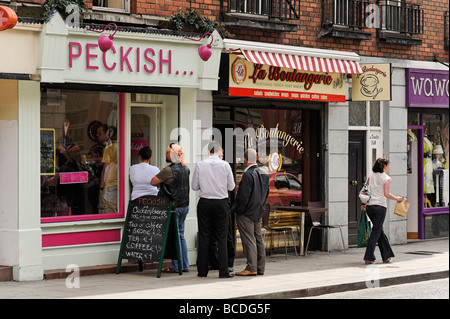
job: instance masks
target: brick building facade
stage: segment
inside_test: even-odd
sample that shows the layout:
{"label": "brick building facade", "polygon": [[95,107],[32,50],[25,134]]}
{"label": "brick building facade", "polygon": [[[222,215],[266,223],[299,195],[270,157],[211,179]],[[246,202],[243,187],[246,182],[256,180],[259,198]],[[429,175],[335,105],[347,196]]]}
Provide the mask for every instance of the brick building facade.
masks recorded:
{"label": "brick building facade", "polygon": [[[166,27],[161,18],[167,19],[181,8],[183,12],[187,10],[196,10],[204,16],[226,27],[235,39],[262,42],[356,52],[362,56],[388,57],[392,58],[431,61],[435,60],[448,61],[448,19],[449,3],[444,0],[422,1],[390,1],[390,6],[407,6],[405,10],[419,10],[419,21],[413,21],[418,33],[412,36],[406,34],[392,43],[387,43],[378,30],[364,26],[368,17],[375,14],[364,10],[370,2],[382,8],[387,5],[383,1],[355,0],[323,0],[319,1],[305,0],[290,1],[293,9],[286,8],[295,15],[280,14],[269,20],[264,10],[269,10],[262,7],[262,14],[256,13],[259,3],[272,3],[284,6],[286,2],[276,0],[258,1],[260,0],[238,1],[222,0],[158,1],[124,0],[125,9],[123,14],[119,14],[112,10],[105,11],[105,16],[87,14],[86,18],[98,17],[105,22],[114,21],[118,23],[139,25],[159,28]],[[0,1],[16,9],[19,15],[23,12],[30,12],[26,9],[29,4],[43,4],[43,0],[19,1]],[[350,21],[342,14],[342,18],[335,16],[332,29],[341,26],[340,32],[327,32],[325,25],[331,20],[330,15],[338,10],[347,10],[350,17]],[[85,1],[90,13],[101,12],[100,6],[93,6],[93,0]],[[359,19],[364,28],[355,30],[362,31],[363,35],[353,32],[354,21]],[[234,5],[245,2],[248,7],[241,10],[229,9],[229,4]],[[130,13],[138,19],[135,20],[127,19]],[[401,43],[411,38],[417,41]],[[360,10],[350,12],[352,6]],[[383,8],[378,12],[383,16]]]}
{"label": "brick building facade", "polygon": [[[275,127],[305,149],[304,154],[284,145],[275,157],[283,160],[276,172],[296,194],[301,190],[303,199],[294,199],[282,206],[320,200],[328,210],[322,221],[342,228],[343,238],[335,231],[314,239],[310,249],[340,249],[355,244],[356,230],[360,212],[357,192],[376,157],[391,158],[392,194],[406,194],[412,207],[407,220],[393,215],[394,203],[389,204],[385,230],[392,244],[403,244],[410,238],[426,238],[448,236],[448,201],[442,201],[441,188],[424,195],[431,205],[424,207],[423,150],[419,146],[427,133],[435,145],[441,145],[449,157],[444,138],[448,128],[448,105],[449,3],[444,0],[425,1],[369,0],[196,0],[180,1],[87,0],[82,25],[73,27],[74,17],[62,11],[45,21],[44,0],[0,0],[0,6],[10,6],[18,15],[18,26],[0,33],[0,45],[10,44],[10,50],[0,52],[0,193],[0,265],[12,266],[15,280],[41,280],[45,270],[65,267],[69,264],[84,266],[114,264],[117,259],[130,189],[128,181],[129,168],[137,157],[127,151],[144,140],[153,147],[154,163],[163,168],[165,146],[180,139],[172,130],[181,128],[195,140],[187,149],[191,173],[202,156],[195,153],[205,147],[208,128]],[[98,121],[119,126],[119,215],[100,216],[87,209],[78,216],[65,198],[58,198],[57,173],[42,174],[42,133],[67,147],[62,122],[70,122],[68,137],[77,142],[88,161],[94,161],[89,147],[95,143],[94,124]],[[332,70],[333,77],[317,99],[303,98],[292,99],[248,97],[229,94],[230,66],[240,58],[234,57],[232,47],[241,45],[257,50],[302,56],[324,66],[330,56],[354,68],[353,72]],[[390,69],[390,97],[377,101],[352,101],[352,76],[358,63],[383,66]],[[195,263],[197,243],[196,192],[191,192],[191,208],[186,223],[186,237],[191,263]],[[207,30],[184,25],[180,33],[169,19],[181,9],[181,13],[194,10],[207,19]],[[114,39],[115,50],[102,54],[97,45],[98,34],[90,32],[90,28],[101,29],[112,21],[119,27]],[[207,31],[214,34],[213,53],[208,63],[198,60],[198,42],[187,41],[186,37],[197,37]],[[352,161],[355,141],[362,152],[357,166]],[[237,182],[244,167],[231,159]],[[242,61],[239,67],[254,68],[256,62]],[[341,89],[335,100],[332,90]],[[301,70],[305,74],[325,71]],[[215,22],[223,28],[212,28]],[[434,186],[441,187],[436,178]]]}

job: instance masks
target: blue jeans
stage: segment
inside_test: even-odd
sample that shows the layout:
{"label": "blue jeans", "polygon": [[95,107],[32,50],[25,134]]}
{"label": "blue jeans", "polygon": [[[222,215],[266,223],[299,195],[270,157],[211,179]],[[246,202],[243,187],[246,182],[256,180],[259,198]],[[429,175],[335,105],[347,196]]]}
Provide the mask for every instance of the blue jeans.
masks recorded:
{"label": "blue jeans", "polygon": [[[178,226],[180,245],[181,265],[182,263],[183,270],[189,269],[189,263],[187,249],[186,241],[184,236],[185,224],[186,217],[189,211],[189,206],[188,206],[180,208],[176,208],[176,214]],[[178,260],[174,259],[170,268],[175,270],[178,271]]]}
{"label": "blue jeans", "polygon": [[390,245],[389,241],[383,230],[383,225],[386,215],[386,207],[375,205],[367,205],[367,214],[371,221],[373,225],[371,235],[368,242],[365,253],[364,260],[375,261],[375,252],[377,243],[383,260],[384,261],[391,257],[395,257]]}

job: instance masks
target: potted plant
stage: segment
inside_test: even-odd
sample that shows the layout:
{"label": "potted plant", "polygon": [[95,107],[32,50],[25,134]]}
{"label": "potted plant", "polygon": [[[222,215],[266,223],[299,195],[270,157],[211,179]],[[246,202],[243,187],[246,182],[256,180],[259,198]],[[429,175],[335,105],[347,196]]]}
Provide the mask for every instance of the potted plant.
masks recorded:
{"label": "potted plant", "polygon": [[180,7],[179,11],[171,16],[170,21],[172,24],[172,28],[178,31],[194,32],[201,33],[210,32],[215,29],[219,29],[224,36],[232,36],[224,27],[219,25],[214,21],[201,15],[198,11],[192,9],[184,12],[183,13]]}
{"label": "potted plant", "polygon": [[44,13],[44,18],[47,22],[55,12],[59,12],[64,18],[68,17],[71,14],[79,14],[81,19],[83,15],[87,8],[86,4],[85,4],[84,0],[46,0],[43,5]]}

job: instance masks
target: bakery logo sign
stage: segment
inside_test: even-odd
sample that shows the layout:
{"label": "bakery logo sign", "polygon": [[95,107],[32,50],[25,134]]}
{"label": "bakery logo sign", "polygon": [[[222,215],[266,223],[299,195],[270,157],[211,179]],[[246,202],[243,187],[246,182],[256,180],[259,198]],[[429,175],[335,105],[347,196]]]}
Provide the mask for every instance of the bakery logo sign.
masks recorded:
{"label": "bakery logo sign", "polygon": [[391,68],[390,64],[361,64],[361,67],[364,73],[357,75],[352,75],[352,101],[384,101],[391,100]]}
{"label": "bakery logo sign", "polygon": [[341,74],[315,73],[260,64],[255,64],[231,54],[230,60],[229,89],[229,95],[239,96],[269,98],[288,99],[328,102],[345,102],[345,86],[339,85],[341,78]]}

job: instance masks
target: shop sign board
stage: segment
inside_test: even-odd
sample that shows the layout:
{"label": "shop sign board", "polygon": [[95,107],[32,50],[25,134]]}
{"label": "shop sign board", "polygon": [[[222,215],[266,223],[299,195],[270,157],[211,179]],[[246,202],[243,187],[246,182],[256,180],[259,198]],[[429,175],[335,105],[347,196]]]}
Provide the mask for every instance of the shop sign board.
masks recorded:
{"label": "shop sign board", "polygon": [[360,64],[363,71],[363,74],[356,74],[352,75],[352,101],[387,101],[391,100],[391,64]]}
{"label": "shop sign board", "polygon": [[68,38],[68,65],[65,78],[71,81],[84,81],[91,79],[99,83],[110,83],[121,84],[125,83],[158,84],[183,86],[187,83],[197,83],[200,62],[203,63],[195,50],[188,50],[184,47],[155,42],[141,42],[122,40],[116,37],[112,48],[105,52],[101,52],[96,42],[97,38],[74,39]]}
{"label": "shop sign board", "polygon": [[[45,23],[39,38],[39,50],[38,69],[42,83],[76,83],[106,85],[174,87],[198,88],[205,90],[217,89],[218,71],[223,43],[222,38],[213,33],[214,39],[211,58],[206,62],[201,59],[198,52],[199,43],[180,36],[150,33],[127,32],[120,30],[115,34],[112,47],[104,53],[100,50],[98,42],[99,34],[88,29],[72,28],[66,25],[59,14],[55,14],[49,22]],[[104,31],[105,35],[109,35],[108,31]]]}
{"label": "shop sign board", "polygon": [[422,107],[445,108],[449,108],[449,71],[421,69],[406,69],[406,107]]}
{"label": "shop sign board", "polygon": [[345,102],[345,83],[343,74],[319,73],[307,72],[294,69],[289,69],[260,64],[254,64],[236,55],[230,54],[229,65],[229,96],[235,96],[286,99],[315,101],[326,102]]}

